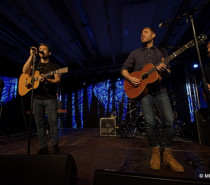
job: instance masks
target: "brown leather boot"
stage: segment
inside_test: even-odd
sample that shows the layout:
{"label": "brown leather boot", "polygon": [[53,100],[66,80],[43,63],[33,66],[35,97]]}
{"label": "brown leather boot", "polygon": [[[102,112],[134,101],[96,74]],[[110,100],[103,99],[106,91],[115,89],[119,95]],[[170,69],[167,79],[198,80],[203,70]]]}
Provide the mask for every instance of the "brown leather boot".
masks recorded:
{"label": "brown leather boot", "polygon": [[153,147],[152,150],[152,156],[150,161],[150,165],[151,169],[156,170],[160,170],[160,148],[158,147]]}
{"label": "brown leather boot", "polygon": [[163,163],[166,165],[170,165],[171,169],[176,172],[184,172],[184,169],[182,165],[178,163],[172,154],[172,153],[171,149],[164,149],[163,156]]}

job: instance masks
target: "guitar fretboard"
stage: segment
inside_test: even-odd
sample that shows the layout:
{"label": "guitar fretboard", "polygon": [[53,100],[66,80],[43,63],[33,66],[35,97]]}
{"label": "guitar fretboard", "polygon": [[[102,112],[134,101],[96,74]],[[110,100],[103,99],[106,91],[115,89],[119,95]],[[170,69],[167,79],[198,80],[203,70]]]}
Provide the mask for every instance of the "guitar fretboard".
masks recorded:
{"label": "guitar fretboard", "polygon": [[188,48],[189,48],[187,44],[183,46],[179,49],[171,54],[171,55],[164,59],[164,61],[162,61],[156,65],[152,69],[148,71],[148,75],[149,75],[158,69],[155,68],[158,68],[156,67],[162,63],[167,64],[168,63],[177,56],[183,52]]}
{"label": "guitar fretboard", "polygon": [[44,79],[45,78],[57,73],[56,71],[58,71],[56,70],[54,71],[52,71],[43,75]]}
{"label": "guitar fretboard", "polygon": [[[58,74],[67,73],[68,71],[68,67],[64,68],[52,71],[48,73],[43,74],[43,78],[46,78],[54,74]],[[33,79],[32,77],[32,80],[38,81],[38,78],[40,77],[36,77]]]}
{"label": "guitar fretboard", "polygon": [[[163,61],[164,64],[166,64],[176,57],[177,56],[186,50],[188,47],[189,46],[185,45],[178,50],[174,52]],[[156,67],[160,64],[160,62],[157,66],[156,64]]]}
{"label": "guitar fretboard", "polygon": [[[46,78],[52,75],[57,73],[57,70],[53,71],[52,71],[48,73],[44,74],[43,73],[43,78]],[[35,80],[35,81],[39,81],[38,80],[39,77],[36,77]]]}
{"label": "guitar fretboard", "polygon": [[[174,52],[163,61],[162,61],[155,66],[150,70],[148,71],[148,75],[149,75],[155,71],[158,70],[156,69],[159,64],[160,66],[160,63],[162,63],[166,64],[176,57],[177,56],[183,52],[190,47],[194,46],[194,40],[193,40],[189,42],[176,51]],[[201,35],[197,37],[198,44],[199,43],[200,43],[207,39],[207,36],[203,34],[201,34]]]}

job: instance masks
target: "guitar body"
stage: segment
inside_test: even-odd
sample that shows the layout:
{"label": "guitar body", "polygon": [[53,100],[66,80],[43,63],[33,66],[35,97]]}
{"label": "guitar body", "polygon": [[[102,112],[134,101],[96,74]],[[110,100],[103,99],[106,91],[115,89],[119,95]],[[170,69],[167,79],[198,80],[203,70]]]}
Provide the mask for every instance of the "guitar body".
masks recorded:
{"label": "guitar body", "polygon": [[[19,95],[22,96],[26,95],[32,88],[32,77],[28,74],[22,73],[19,79],[18,87]],[[40,74],[39,71],[35,71],[34,76],[34,78],[38,78]],[[34,89],[36,89],[39,85],[39,81],[34,81]]]}
{"label": "guitar body", "polygon": [[[21,96],[22,96],[26,94],[32,89],[32,77],[28,74],[22,73],[19,79],[18,89],[20,97]],[[48,78],[46,77],[56,74],[60,74],[67,73],[68,71],[68,67],[66,67],[64,68],[58,69],[54,71],[48,72],[50,73],[42,74],[43,79],[44,78]],[[35,71],[34,74],[34,86],[33,88],[35,89],[39,86],[39,82],[38,78],[40,75],[39,71]]]}
{"label": "guitar body", "polygon": [[159,83],[160,82],[162,78],[161,77],[155,69],[151,74],[148,74],[148,71],[154,68],[155,68],[153,64],[149,63],[145,65],[141,71],[137,71],[130,74],[133,77],[135,77],[141,80],[141,84],[140,85],[136,87],[129,81],[125,79],[124,82],[124,89],[128,97],[128,98],[132,99],[141,98],[147,94],[149,89],[148,88]]}

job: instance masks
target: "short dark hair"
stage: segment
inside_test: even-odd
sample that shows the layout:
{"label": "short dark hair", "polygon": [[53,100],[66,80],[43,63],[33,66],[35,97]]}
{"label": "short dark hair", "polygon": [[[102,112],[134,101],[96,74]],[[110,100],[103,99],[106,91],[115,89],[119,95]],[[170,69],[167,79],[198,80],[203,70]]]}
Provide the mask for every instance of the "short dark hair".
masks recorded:
{"label": "short dark hair", "polygon": [[51,49],[48,44],[44,43],[40,43],[39,46],[39,47],[42,46],[46,46],[50,52],[51,50]]}
{"label": "short dark hair", "polygon": [[155,30],[153,28],[149,27],[144,27],[141,31],[141,33],[144,29],[148,29],[152,32],[155,33]]}

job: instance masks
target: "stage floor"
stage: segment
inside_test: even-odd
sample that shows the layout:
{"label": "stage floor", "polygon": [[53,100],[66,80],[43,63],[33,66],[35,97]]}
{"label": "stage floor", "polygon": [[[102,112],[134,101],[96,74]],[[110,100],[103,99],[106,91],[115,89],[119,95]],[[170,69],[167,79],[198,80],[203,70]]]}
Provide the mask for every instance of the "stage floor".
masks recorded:
{"label": "stage floor", "polygon": [[[142,135],[133,137],[111,136],[100,136],[100,130],[97,128],[92,128],[88,129],[63,129],[60,133],[60,147],[61,153],[68,153],[72,155],[76,162],[78,170],[78,185],[93,185],[94,173],[96,169],[106,169],[139,174],[152,175],[158,177],[164,176],[174,178],[183,178],[203,180],[200,176],[200,174],[210,174],[210,147],[200,145],[196,142],[179,138],[174,141],[173,153],[177,160],[184,166],[185,172],[183,173],[178,173],[174,172],[167,166],[161,165],[161,171],[154,171],[149,168],[149,163],[151,155],[151,150],[149,149],[147,139]],[[23,133],[19,135],[9,136],[6,138],[0,136],[0,155],[23,155],[27,154],[28,148],[28,140]],[[37,135],[33,134],[31,139],[30,150],[30,154],[36,154],[39,148],[38,139]],[[51,150],[50,137],[48,135],[48,142],[49,150]]]}

